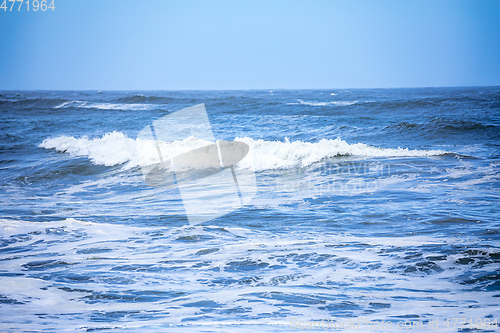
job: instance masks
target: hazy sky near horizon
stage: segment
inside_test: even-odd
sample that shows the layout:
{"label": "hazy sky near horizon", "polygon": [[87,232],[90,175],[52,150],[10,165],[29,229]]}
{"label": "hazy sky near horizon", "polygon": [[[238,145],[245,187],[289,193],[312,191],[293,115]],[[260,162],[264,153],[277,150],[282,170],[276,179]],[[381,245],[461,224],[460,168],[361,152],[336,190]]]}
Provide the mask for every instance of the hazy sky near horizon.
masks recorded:
{"label": "hazy sky near horizon", "polygon": [[0,89],[118,90],[239,89],[281,89],[412,87],[449,86],[500,85],[500,0],[456,0],[298,1],[289,0],[257,1],[166,1],[92,0],[78,1],[54,0],[56,11],[28,12],[24,6],[17,12],[18,2],[12,12],[0,10]]}

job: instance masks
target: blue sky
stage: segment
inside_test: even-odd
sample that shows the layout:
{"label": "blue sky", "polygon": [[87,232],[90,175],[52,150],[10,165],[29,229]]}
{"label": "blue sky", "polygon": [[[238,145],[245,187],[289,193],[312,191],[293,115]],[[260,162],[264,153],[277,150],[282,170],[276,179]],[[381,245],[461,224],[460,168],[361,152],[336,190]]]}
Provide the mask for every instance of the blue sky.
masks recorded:
{"label": "blue sky", "polygon": [[91,0],[79,1],[55,0],[55,12],[0,11],[0,89],[94,89],[99,90],[258,89],[365,88],[500,85],[500,0],[447,1],[443,0],[371,1],[348,0],[342,1],[257,1],[165,1]]}

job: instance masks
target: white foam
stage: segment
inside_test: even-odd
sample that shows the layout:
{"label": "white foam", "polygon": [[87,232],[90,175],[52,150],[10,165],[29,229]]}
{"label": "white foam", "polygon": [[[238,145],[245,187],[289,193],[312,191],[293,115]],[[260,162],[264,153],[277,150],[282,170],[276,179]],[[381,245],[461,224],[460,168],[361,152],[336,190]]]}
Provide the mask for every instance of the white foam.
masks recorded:
{"label": "white foam", "polygon": [[[251,138],[245,137],[243,138],[236,138],[235,140],[244,142],[248,144],[255,157],[255,170],[260,171],[265,170],[307,166],[327,158],[338,156],[390,157],[423,157],[441,155],[447,153],[443,151],[431,150],[411,150],[407,148],[380,148],[367,145],[362,143],[350,144],[340,138],[334,139],[323,139],[315,143],[299,141],[266,141],[261,139],[255,140]],[[245,168],[245,159],[239,165]]]}
{"label": "white foam", "polygon": [[76,101],[67,101],[63,103],[62,104],[55,107],[53,107],[57,109],[59,108],[63,108],[68,106],[69,105],[73,104]]}
{"label": "white foam", "polygon": [[[270,141],[259,139],[255,140],[248,137],[234,139],[248,144],[254,157],[254,168],[258,171],[308,166],[323,159],[338,156],[391,157],[423,157],[441,155],[447,152],[439,150],[411,150],[407,148],[380,148],[360,143],[350,144],[340,138],[334,139],[323,139],[315,143],[300,141]],[[100,137],[92,139],[85,137],[77,138],[66,136],[45,139],[38,147],[69,153],[69,155],[87,157],[96,165],[113,166],[126,163],[125,168],[149,165],[159,162],[156,147],[151,140],[133,139],[120,132],[112,132]],[[167,142],[161,143],[162,152],[167,152],[172,157],[188,151],[205,146],[211,142],[204,140],[190,137],[181,141]],[[244,159],[237,165],[242,168],[252,167],[250,159]]]}
{"label": "white foam", "polygon": [[65,102],[60,105],[56,106],[57,109],[62,108],[72,107],[83,108],[92,108],[104,110],[146,110],[150,109],[155,105],[145,104],[140,104],[134,103],[136,104],[116,103],[93,103],[82,101],[74,100],[76,101],[69,101]]}
{"label": "white foam", "polygon": [[[57,331],[122,326],[142,332],[145,325],[176,325],[175,331],[198,330],[185,319],[197,317],[196,326],[206,326],[211,331],[222,331],[217,323],[240,325],[274,324],[287,325],[291,317],[303,319],[331,318],[332,314],[324,306],[342,305],[344,300],[355,305],[352,309],[341,310],[336,316],[360,317],[377,320],[415,314],[419,320],[449,318],[462,310],[474,318],[481,318],[491,313],[495,319],[499,314],[495,292],[481,292],[456,282],[473,269],[470,265],[457,265],[457,261],[469,255],[461,251],[446,255],[436,263],[443,270],[406,272],[430,257],[446,254],[451,245],[483,252],[486,259],[498,250],[493,247],[475,244],[478,240],[472,237],[442,237],[429,235],[361,236],[320,228],[307,228],[297,232],[275,232],[235,226],[222,228],[218,225],[170,227],[143,227],[81,221],[69,218],[63,221],[35,222],[0,219],[0,236],[17,241],[4,246],[4,250],[13,250],[23,246],[30,247],[29,252],[18,252],[0,262],[3,274],[0,293],[4,298],[25,303],[5,306],[0,314],[3,329],[10,331]],[[219,304],[208,317],[203,317],[203,305],[192,305],[201,301],[210,301]],[[245,263],[266,263],[267,267],[245,271]],[[152,291],[159,296],[178,291],[180,296],[147,299]],[[368,312],[372,304],[385,303],[388,307]],[[115,313],[128,313],[119,321],[110,323]],[[62,262],[61,266],[45,267],[40,262]],[[180,239],[195,238],[203,235],[207,238],[187,243]],[[241,317],[225,310],[246,309]],[[495,271],[499,264],[492,262],[484,270]],[[37,262],[41,265],[39,270],[25,267]],[[297,306],[291,306],[287,299],[292,300],[299,296]],[[255,281],[239,282],[243,277],[256,277]],[[421,255],[422,259],[407,256],[409,252]],[[107,299],[105,295],[114,295],[122,300]],[[256,329],[262,331],[275,331],[275,327]],[[124,284],[116,283],[122,277],[129,282]],[[94,316],[110,320],[99,323]],[[164,331],[166,326],[162,326],[150,331]],[[81,275],[81,282],[71,278],[75,275]],[[243,265],[242,269],[235,269],[235,265]],[[145,297],[138,302],[135,297]]]}
{"label": "white foam", "polygon": [[358,101],[338,101],[324,102],[310,101],[306,101],[299,99],[298,99],[296,103],[287,103],[287,105],[298,105],[319,106],[347,106],[352,105],[358,103]]}
{"label": "white foam", "polygon": [[134,104],[114,103],[92,103],[94,104],[90,104],[83,106],[86,108],[93,108],[107,110],[146,110],[151,109],[152,105],[148,104]]}
{"label": "white foam", "polygon": [[138,141],[129,138],[120,132],[113,132],[107,134],[100,138],[90,139],[86,137],[78,138],[62,136],[45,140],[38,146],[47,149],[55,149],[60,152],[66,152],[73,156],[84,156],[89,158],[94,164],[111,166],[124,163],[135,159],[138,147]]}

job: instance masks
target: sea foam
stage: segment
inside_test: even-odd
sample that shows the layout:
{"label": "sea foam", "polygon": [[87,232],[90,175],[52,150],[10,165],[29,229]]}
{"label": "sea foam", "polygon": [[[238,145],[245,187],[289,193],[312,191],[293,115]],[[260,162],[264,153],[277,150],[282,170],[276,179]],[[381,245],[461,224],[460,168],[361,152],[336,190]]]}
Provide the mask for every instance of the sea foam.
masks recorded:
{"label": "sea foam", "polygon": [[[307,166],[327,158],[339,156],[384,157],[422,157],[442,155],[448,153],[440,150],[411,150],[407,148],[380,148],[361,143],[350,144],[340,138],[334,139],[323,139],[317,142],[293,141],[271,141],[246,137],[238,137],[234,139],[248,144],[250,148],[250,154],[253,158],[253,162],[249,159],[245,158],[237,165],[242,168],[254,167],[256,171],[302,167]],[[88,157],[93,163],[99,165],[112,166],[124,164],[125,169],[153,164],[159,162],[156,146],[153,141],[140,139],[133,139],[120,132],[112,132],[93,139],[86,137],[76,138],[69,136],[61,136],[44,140],[39,147],[67,153],[73,156]],[[207,145],[212,142],[192,137],[180,141],[168,142],[161,142],[161,151],[172,157]]]}
{"label": "sea foam", "polygon": [[154,107],[155,105],[136,103],[129,104],[125,103],[92,103],[84,101],[80,101],[76,100],[77,101],[66,101],[59,105],[54,107],[56,109],[73,107],[74,108],[98,109],[103,110],[148,110]]}
{"label": "sea foam", "polygon": [[310,101],[305,101],[301,99],[298,99],[297,102],[293,103],[286,103],[289,105],[297,105],[318,106],[349,106],[358,103],[358,101],[332,101],[328,102]]}

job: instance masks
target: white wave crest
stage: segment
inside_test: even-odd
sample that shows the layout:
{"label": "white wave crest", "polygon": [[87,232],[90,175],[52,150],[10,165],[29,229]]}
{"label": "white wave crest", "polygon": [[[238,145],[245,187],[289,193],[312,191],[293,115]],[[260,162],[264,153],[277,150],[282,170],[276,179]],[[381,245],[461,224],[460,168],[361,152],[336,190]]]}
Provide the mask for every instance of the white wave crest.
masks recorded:
{"label": "white wave crest", "polygon": [[352,105],[358,103],[358,101],[338,101],[324,102],[306,101],[299,99],[298,99],[296,103],[287,103],[287,105],[298,105],[319,106],[347,106]]}
{"label": "white wave crest", "polygon": [[[411,150],[407,148],[380,148],[360,143],[350,144],[340,138],[334,139],[323,139],[317,142],[289,141],[268,141],[260,139],[255,140],[248,137],[234,138],[249,145],[254,161],[254,167],[256,171],[289,168],[307,166],[326,158],[337,156],[394,157],[423,157],[447,154],[444,150]],[[45,139],[38,147],[69,153],[73,156],[80,156],[87,157],[95,164],[99,165],[112,166],[122,164],[127,168],[154,164],[159,162],[156,145],[151,140],[133,139],[120,132],[112,132],[98,138],[90,139],[86,137],[78,138],[63,136]],[[211,143],[205,140],[190,137],[181,141],[167,142],[161,142],[161,150],[172,157]],[[251,167],[251,159],[244,159],[237,165],[242,168]]]}
{"label": "white wave crest", "polygon": [[151,109],[155,105],[145,104],[140,104],[110,103],[93,103],[82,101],[74,100],[76,101],[67,101],[53,108],[57,109],[62,108],[74,107],[79,108],[91,108],[105,110],[146,110]]}
{"label": "white wave crest", "polygon": [[[60,152],[66,152],[73,156],[77,156],[88,157],[94,164],[99,165],[112,166],[127,163],[124,167],[129,168],[138,166],[149,165],[159,162],[158,152],[154,141],[141,139],[133,139],[120,132],[114,132],[108,133],[99,138],[90,139],[86,137],[77,138],[65,136],[45,139],[38,147],[49,149],[54,149]],[[161,142],[161,151],[171,156],[175,156],[194,149],[210,144],[211,142],[191,137],[181,141],[167,142]]]}
{"label": "white wave crest", "polygon": [[[443,151],[433,150],[411,150],[407,148],[397,148],[399,149],[373,147],[362,143],[350,144],[340,138],[334,139],[323,139],[315,143],[299,141],[301,140],[291,142],[287,140],[285,142],[275,141],[266,141],[261,139],[255,140],[251,138],[245,137],[243,138],[236,138],[235,140],[247,143],[254,155],[255,167],[256,171],[287,168],[301,166],[307,166],[327,158],[338,156],[388,157],[420,157],[442,155],[447,153]],[[240,163],[243,168],[247,165]]]}

